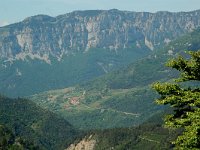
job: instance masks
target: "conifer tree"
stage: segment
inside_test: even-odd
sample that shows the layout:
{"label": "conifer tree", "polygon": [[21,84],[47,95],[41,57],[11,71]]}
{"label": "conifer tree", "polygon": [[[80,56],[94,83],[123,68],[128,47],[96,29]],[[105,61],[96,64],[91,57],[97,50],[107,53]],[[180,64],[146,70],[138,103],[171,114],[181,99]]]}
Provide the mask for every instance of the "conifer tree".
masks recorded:
{"label": "conifer tree", "polygon": [[[184,128],[183,132],[179,137],[178,135],[177,139],[172,143],[175,144],[175,149],[181,150],[181,149],[185,150],[194,149],[200,149],[200,90],[199,86],[200,76],[200,50],[195,52],[193,51],[188,52],[190,57],[186,58],[180,56],[177,58],[170,60],[166,65],[180,71],[180,77],[172,83],[160,83],[158,82],[153,84],[153,88],[161,95],[156,101],[156,103],[164,105],[169,105],[174,109],[174,114],[166,115],[165,120],[165,124],[167,127],[178,128]],[[186,85],[196,85],[195,87],[193,86],[191,87],[181,84],[187,81],[191,83]]]}

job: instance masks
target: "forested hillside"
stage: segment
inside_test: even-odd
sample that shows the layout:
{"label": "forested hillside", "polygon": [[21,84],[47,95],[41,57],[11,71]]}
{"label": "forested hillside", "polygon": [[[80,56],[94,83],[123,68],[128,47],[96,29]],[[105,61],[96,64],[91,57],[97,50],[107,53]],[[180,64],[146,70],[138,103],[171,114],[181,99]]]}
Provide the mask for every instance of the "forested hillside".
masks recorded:
{"label": "forested hillside", "polygon": [[4,125],[11,131],[13,135],[17,137],[21,137],[23,139],[27,139],[36,145],[43,149],[61,149],[65,147],[75,140],[80,134],[81,133],[77,130],[65,120],[62,118],[52,113],[47,110],[41,109],[41,108],[30,101],[25,99],[12,99],[5,97],[1,96],[0,99],[0,124]]}
{"label": "forested hillside", "polygon": [[91,146],[95,150],[111,149],[122,150],[134,150],[132,149],[139,150],[151,150],[149,149],[156,150],[167,150],[172,149],[175,147],[174,146],[171,142],[176,139],[178,135],[183,131],[181,130],[177,130],[164,128],[163,125],[163,119],[164,114],[168,114],[172,110],[168,109],[164,111],[165,112],[155,114],[155,115],[142,124],[136,127],[121,128],[117,128],[102,130],[97,130],[89,131],[85,137],[78,142],[72,144],[67,150],[72,150],[72,147],[77,148],[83,147],[87,147]]}
{"label": "forested hillside", "polygon": [[0,125],[0,149],[3,150],[21,150],[25,149],[32,150],[37,150],[42,149],[38,146],[33,144],[32,141],[31,141],[27,138],[28,139],[24,139],[20,137],[13,134],[9,129],[2,125]]}

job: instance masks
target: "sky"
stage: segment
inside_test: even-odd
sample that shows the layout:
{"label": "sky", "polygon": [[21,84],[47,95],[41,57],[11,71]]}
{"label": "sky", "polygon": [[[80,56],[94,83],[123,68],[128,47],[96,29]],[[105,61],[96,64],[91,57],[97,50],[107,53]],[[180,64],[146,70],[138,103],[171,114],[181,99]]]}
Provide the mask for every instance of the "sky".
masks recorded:
{"label": "sky", "polygon": [[97,10],[95,9],[102,10],[115,9],[141,12],[142,11],[150,12],[165,11],[177,12],[180,11],[190,11],[200,9],[200,0],[0,0],[0,26],[2,26],[13,23],[21,21],[27,17],[34,16],[34,15],[43,14],[52,16],[56,16],[77,10]]}

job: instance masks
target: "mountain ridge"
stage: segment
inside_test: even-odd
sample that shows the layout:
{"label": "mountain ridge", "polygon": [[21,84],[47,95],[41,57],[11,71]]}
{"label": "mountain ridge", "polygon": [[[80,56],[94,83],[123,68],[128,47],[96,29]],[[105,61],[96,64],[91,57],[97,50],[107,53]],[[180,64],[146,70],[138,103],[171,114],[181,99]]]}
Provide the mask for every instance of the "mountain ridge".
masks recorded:
{"label": "mountain ridge", "polygon": [[144,48],[152,50],[160,45],[165,44],[177,37],[185,33],[192,31],[200,25],[200,10],[185,12],[179,12],[175,13],[171,12],[161,11],[155,13],[143,12],[120,11],[120,10],[113,9],[111,10],[98,10],[76,11],[55,17],[44,15],[40,15],[29,17],[20,22],[0,28],[0,57],[15,58],[17,54],[21,59],[31,53],[38,59],[49,59],[50,55],[54,56],[59,60],[65,55],[76,53],[78,51],[86,52],[92,48],[102,48],[116,51],[120,49],[134,48],[140,49]]}

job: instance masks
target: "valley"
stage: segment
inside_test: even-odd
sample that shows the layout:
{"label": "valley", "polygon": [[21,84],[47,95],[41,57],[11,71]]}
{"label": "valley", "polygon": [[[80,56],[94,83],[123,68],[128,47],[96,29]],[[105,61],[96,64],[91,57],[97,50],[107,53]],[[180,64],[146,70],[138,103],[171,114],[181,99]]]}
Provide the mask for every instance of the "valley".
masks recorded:
{"label": "valley", "polygon": [[[152,115],[145,115],[148,114],[155,113],[157,109],[158,112],[160,108],[147,99],[155,99],[155,95],[152,94],[150,88],[142,89],[129,89],[107,90],[107,92],[96,91],[92,91],[86,92],[83,90],[69,88],[69,89],[58,90],[54,91],[50,91],[29,97],[32,100],[44,108],[49,109],[54,112],[62,116],[68,120],[74,126],[78,128],[85,129],[101,129],[117,127],[126,127],[140,124],[147,118]],[[142,102],[144,106],[140,107],[140,105]]]}
{"label": "valley", "polygon": [[[159,50],[154,54],[149,57],[140,60],[120,70],[112,72],[91,81],[86,82],[71,88],[49,91],[28,97],[30,99],[44,108],[49,109],[65,118],[74,126],[81,129],[103,129],[117,127],[123,127],[136,126],[144,122],[157,113],[163,111],[165,107],[157,106],[154,101],[159,96],[151,88],[151,84],[157,81],[168,81],[177,76],[179,74],[175,71],[165,66],[165,62],[170,58],[174,57],[178,53],[183,53],[183,50],[190,49],[189,47],[193,46],[193,50],[199,50],[200,45],[192,46],[196,43],[199,43],[200,31],[199,29],[178,39],[162,49],[162,55]],[[168,55],[168,49],[174,49],[174,55]]]}

